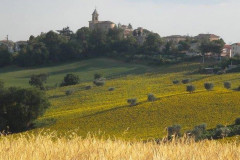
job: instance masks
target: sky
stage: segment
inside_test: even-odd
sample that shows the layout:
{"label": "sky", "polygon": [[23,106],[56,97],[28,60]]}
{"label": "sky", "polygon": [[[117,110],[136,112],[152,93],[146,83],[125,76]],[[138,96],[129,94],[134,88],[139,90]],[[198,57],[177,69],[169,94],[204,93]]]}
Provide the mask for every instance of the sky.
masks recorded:
{"label": "sky", "polygon": [[172,35],[185,35],[194,36],[200,33],[212,33],[220,36],[224,39],[226,43],[231,43],[240,42],[240,0],[0,0],[0,40],[5,39],[6,35],[9,35],[9,39],[15,41],[28,39],[30,35],[36,36],[43,32],[47,32],[51,30],[58,30],[68,26],[74,31],[80,28],[88,25],[88,21],[91,20],[91,15],[96,6],[100,15],[99,20],[109,20],[115,23],[127,24],[131,23],[134,28],[143,27],[151,31],[159,33],[161,37]]}

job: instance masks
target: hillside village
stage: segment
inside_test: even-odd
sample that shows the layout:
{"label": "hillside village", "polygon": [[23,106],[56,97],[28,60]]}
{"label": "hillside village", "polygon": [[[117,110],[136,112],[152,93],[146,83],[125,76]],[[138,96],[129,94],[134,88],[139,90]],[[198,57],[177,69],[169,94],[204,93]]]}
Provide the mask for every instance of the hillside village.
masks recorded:
{"label": "hillside village", "polygon": [[[141,27],[134,29],[131,24],[127,25],[123,25],[119,23],[118,25],[111,21],[100,21],[99,18],[99,14],[96,8],[92,14],[92,19],[89,23],[89,28],[91,31],[94,30],[100,30],[103,32],[107,32],[111,29],[117,28],[123,30],[123,34],[124,38],[126,38],[130,36],[133,36],[137,41],[138,45],[143,45],[150,31]],[[172,48],[178,48],[180,44],[180,42],[190,41],[190,45],[187,49],[181,51],[181,53],[186,55],[190,57],[197,56],[201,55],[201,51],[199,49],[201,41],[205,40],[214,41],[222,39],[219,35],[211,34],[207,33],[209,34],[200,34],[196,36],[173,35],[165,37],[162,37],[164,43],[170,43]],[[235,43],[231,44],[225,44],[221,54],[221,57],[231,58],[236,56],[240,56],[240,43]],[[10,53],[18,52],[21,50],[21,46],[24,46],[28,44],[28,41],[20,41],[14,42],[8,39],[8,35],[5,39],[0,41],[0,45],[8,46],[7,47]],[[74,33],[68,28],[70,27],[66,27],[61,30],[57,30],[58,33],[67,37],[70,39],[71,34]],[[164,49],[167,47],[161,46],[159,50],[164,52]],[[215,54],[208,53],[205,55],[210,56]]]}

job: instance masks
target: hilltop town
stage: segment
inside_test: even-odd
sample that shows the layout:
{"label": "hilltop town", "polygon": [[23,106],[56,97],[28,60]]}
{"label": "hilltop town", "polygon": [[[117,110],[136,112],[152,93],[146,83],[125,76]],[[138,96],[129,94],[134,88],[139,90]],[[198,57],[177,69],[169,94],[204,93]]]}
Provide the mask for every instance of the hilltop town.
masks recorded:
{"label": "hilltop town", "polygon": [[[202,51],[199,49],[202,42],[205,41],[216,42],[214,41],[222,40],[220,36],[213,34],[200,34],[195,36],[173,35],[165,37],[161,37],[162,41],[161,46],[159,43],[159,52],[170,52],[166,50],[171,50],[182,55],[183,54],[190,57],[198,56],[202,56]],[[127,25],[117,24],[111,21],[100,21],[98,12],[96,8],[92,14],[92,19],[89,23],[89,27],[88,27],[90,31],[98,30],[106,33],[110,30],[114,30],[116,28],[122,31],[123,36],[126,40],[129,37],[134,37],[140,47],[144,44],[148,36],[151,32],[141,27],[134,29],[132,25],[130,24]],[[236,56],[240,56],[240,43],[226,44],[224,42],[224,46],[220,55],[221,58],[231,58]],[[21,48],[28,45],[29,41],[20,41],[14,42],[8,39],[8,35],[5,40],[0,40],[0,45],[6,46],[10,53],[20,52]],[[71,40],[71,35],[73,35],[73,31],[71,31],[69,27],[67,27],[57,31],[58,34],[66,37]],[[204,54],[208,56],[212,56],[218,58],[219,58],[219,54],[218,56],[210,51]],[[44,32],[40,35],[45,34]]]}

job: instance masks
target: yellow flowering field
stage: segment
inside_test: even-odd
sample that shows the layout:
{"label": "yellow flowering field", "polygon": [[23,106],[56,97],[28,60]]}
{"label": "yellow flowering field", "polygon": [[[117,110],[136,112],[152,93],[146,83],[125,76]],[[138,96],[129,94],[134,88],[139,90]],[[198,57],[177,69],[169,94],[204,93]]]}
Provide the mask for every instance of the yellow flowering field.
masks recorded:
{"label": "yellow flowering field", "polygon": [[[166,127],[175,124],[181,124],[183,131],[191,130],[196,125],[206,123],[209,129],[214,127],[218,124],[228,125],[233,123],[236,118],[240,116],[240,92],[233,90],[240,85],[240,73],[217,75],[212,75],[190,74],[202,64],[196,63],[186,63],[160,67],[154,67],[150,68],[150,72],[134,73],[128,74],[111,79],[107,79],[106,84],[102,87],[93,86],[91,90],[86,90],[84,86],[93,85],[91,80],[87,81],[75,86],[64,87],[51,90],[47,92],[51,103],[51,107],[47,111],[45,115],[37,120],[37,124],[42,128],[54,130],[60,133],[76,129],[78,134],[85,137],[89,132],[94,133],[101,131],[102,134],[128,139],[138,138],[139,139],[159,138],[166,135]],[[172,80],[182,80],[190,77],[192,84],[196,86],[196,91],[191,94],[186,91],[186,85],[182,84],[173,85]],[[213,91],[206,91],[203,85],[206,81],[214,83],[214,87]],[[131,107],[126,101],[130,98],[138,98],[138,105]],[[158,99],[154,102],[147,102],[147,95],[150,93],[154,94]],[[224,81],[230,81],[232,84],[232,89],[228,90],[223,87]],[[65,91],[70,89],[75,90],[74,94],[66,97]],[[107,91],[111,87],[115,87],[115,91]]]}

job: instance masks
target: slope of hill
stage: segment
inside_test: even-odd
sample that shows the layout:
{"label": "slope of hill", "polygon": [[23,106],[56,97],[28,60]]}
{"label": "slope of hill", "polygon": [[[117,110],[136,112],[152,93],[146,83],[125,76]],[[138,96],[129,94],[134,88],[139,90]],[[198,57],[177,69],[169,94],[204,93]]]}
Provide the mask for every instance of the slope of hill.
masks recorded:
{"label": "slope of hill", "polygon": [[[85,136],[90,132],[95,133],[100,131],[106,135],[110,135],[127,139],[137,138],[145,139],[162,137],[166,135],[166,127],[175,124],[180,124],[184,131],[190,130],[196,125],[207,122],[208,128],[212,128],[219,124],[227,125],[232,123],[240,115],[240,111],[239,107],[240,103],[240,92],[233,90],[228,90],[223,88],[223,82],[230,81],[233,88],[237,88],[240,84],[240,73],[220,75],[212,75],[190,74],[193,70],[198,68],[200,64],[196,63],[189,63],[158,67],[148,67],[139,65],[127,64],[111,60],[103,59],[95,59],[67,64],[58,66],[27,70],[0,73],[1,79],[3,75],[7,79],[11,79],[11,76],[19,78],[6,83],[10,85],[17,81],[19,86],[27,86],[27,78],[31,73],[50,72],[49,84],[53,84],[61,81],[64,75],[69,72],[80,74],[82,81],[80,85],[58,88],[47,92],[51,103],[51,107],[47,111],[45,115],[36,121],[39,127],[58,131],[60,134],[70,130],[75,130],[80,135]],[[105,86],[101,87],[93,86],[92,90],[85,90],[84,87],[92,84],[93,75],[100,72],[104,74],[108,79]],[[197,90],[191,94],[186,92],[186,85],[182,84],[175,85],[171,82],[176,79],[180,80],[188,78],[192,80],[191,84],[195,85]],[[139,105],[131,107],[126,103],[128,98],[138,98]],[[206,91],[202,85],[206,82],[214,82],[215,88],[211,91]],[[159,99],[154,102],[147,102],[147,94],[152,93]],[[75,91],[73,95],[65,96],[65,90],[74,89]],[[113,92],[108,91],[109,87],[115,87]],[[21,77],[25,77],[22,81],[18,82]]]}
{"label": "slope of hill", "polygon": [[150,70],[150,67],[145,66],[141,65],[133,65],[117,61],[110,59],[94,59],[90,60],[86,60],[82,61],[63,64],[56,65],[52,66],[46,66],[31,68],[23,68],[11,66],[11,67],[0,68],[0,80],[4,81],[6,86],[16,86],[29,87],[28,81],[29,81],[31,75],[36,74],[44,73],[48,73],[50,76],[47,83],[48,86],[53,86],[62,82],[64,76],[68,73],[73,73],[79,75],[82,82],[91,81],[95,73],[101,73],[107,77],[105,78],[112,78],[122,76],[129,74],[138,74],[146,72]]}

